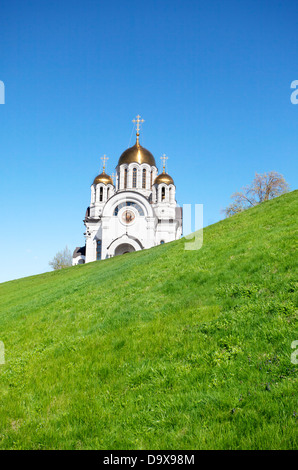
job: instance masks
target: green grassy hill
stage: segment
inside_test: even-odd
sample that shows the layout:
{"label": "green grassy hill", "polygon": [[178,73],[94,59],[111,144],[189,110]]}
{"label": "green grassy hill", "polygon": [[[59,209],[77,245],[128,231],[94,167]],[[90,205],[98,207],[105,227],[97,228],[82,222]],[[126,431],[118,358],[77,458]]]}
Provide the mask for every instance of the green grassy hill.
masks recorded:
{"label": "green grassy hill", "polygon": [[298,338],[296,319],[297,286],[295,240],[298,195],[295,191],[204,229],[204,245],[200,251],[185,251],[184,239],[141,252],[0,284],[0,340],[5,343],[6,363],[0,367],[0,448],[53,449],[292,449],[297,447],[297,366],[291,363],[291,343]]}

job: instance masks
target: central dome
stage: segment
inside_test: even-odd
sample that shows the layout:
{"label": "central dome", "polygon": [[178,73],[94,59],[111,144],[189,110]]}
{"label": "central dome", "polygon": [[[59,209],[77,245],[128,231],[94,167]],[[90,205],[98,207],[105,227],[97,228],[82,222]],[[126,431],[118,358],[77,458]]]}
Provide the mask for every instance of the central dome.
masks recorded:
{"label": "central dome", "polygon": [[154,157],[151,153],[151,152],[146,149],[139,144],[138,139],[137,140],[136,144],[132,147],[129,148],[123,152],[119,159],[118,164],[118,165],[127,164],[135,162],[140,164],[145,163],[146,163],[151,166],[156,166],[156,163]]}

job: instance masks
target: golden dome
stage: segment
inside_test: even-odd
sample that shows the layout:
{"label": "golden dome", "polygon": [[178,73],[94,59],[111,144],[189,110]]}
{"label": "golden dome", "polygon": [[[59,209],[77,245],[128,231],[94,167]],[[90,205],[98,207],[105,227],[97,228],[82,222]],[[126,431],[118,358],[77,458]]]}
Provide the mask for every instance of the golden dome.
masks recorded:
{"label": "golden dome", "polygon": [[118,164],[118,165],[127,164],[134,162],[139,163],[139,164],[146,163],[150,165],[151,166],[156,166],[156,163],[153,155],[146,149],[139,144],[138,134],[136,144],[132,147],[129,148],[123,152],[119,159]]}
{"label": "golden dome", "polygon": [[174,182],[171,176],[164,172],[163,172],[155,178],[154,183],[155,184],[159,184],[164,183],[168,185],[170,184],[174,184]]}
{"label": "golden dome", "polygon": [[108,184],[112,184],[113,186],[113,181],[111,177],[105,173],[104,169],[103,172],[97,176],[94,180],[93,184],[95,184],[102,183],[107,185]]}

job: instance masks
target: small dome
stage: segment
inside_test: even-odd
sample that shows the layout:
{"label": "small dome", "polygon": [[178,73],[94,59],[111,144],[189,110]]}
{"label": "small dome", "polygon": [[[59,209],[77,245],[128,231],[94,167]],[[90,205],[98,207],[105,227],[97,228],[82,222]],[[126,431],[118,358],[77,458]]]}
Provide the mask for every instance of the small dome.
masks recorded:
{"label": "small dome", "polygon": [[170,184],[174,184],[174,182],[171,176],[164,172],[155,177],[154,184],[159,184],[164,183],[168,185]]}
{"label": "small dome", "polygon": [[107,185],[108,184],[114,185],[113,184],[113,182],[112,178],[103,171],[102,173],[97,176],[94,180],[93,184],[97,184],[102,183]]}
{"label": "small dome", "polygon": [[135,162],[140,164],[145,163],[146,163],[151,166],[156,166],[156,163],[154,157],[151,153],[151,152],[146,149],[139,144],[138,137],[135,146],[129,148],[123,152],[119,159],[118,164],[118,165],[127,164]]}

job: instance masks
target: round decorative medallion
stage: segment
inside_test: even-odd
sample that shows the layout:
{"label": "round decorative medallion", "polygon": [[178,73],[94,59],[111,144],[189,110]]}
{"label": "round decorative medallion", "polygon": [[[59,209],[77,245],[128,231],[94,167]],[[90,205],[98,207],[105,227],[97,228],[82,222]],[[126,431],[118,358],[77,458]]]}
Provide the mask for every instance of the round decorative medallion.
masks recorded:
{"label": "round decorative medallion", "polygon": [[129,224],[133,222],[135,218],[135,215],[133,211],[129,210],[125,210],[122,214],[122,221],[127,224]]}

